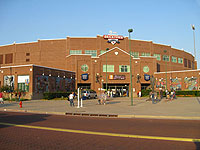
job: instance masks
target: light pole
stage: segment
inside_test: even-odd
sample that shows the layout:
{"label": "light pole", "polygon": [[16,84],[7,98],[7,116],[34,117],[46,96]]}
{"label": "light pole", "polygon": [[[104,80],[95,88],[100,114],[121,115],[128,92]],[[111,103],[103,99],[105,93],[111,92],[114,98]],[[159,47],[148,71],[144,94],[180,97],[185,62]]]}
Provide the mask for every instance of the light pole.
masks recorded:
{"label": "light pole", "polygon": [[131,37],[130,33],[134,32],[133,31],[133,29],[128,29],[129,35],[129,47],[130,61],[130,80],[131,84],[130,82],[131,86],[131,106],[133,106],[133,93],[132,80],[132,64],[131,59],[132,61],[131,54]]}
{"label": "light pole", "polygon": [[[166,56],[164,60],[165,62],[165,67],[166,79],[166,91],[167,89],[167,57],[166,59],[167,55],[164,56]],[[164,50],[165,55],[167,52],[167,50]]]}
{"label": "light pole", "polygon": [[195,26],[193,25],[191,25],[193,31],[193,35],[194,45],[194,60],[196,60],[196,55],[195,42]]}
{"label": "light pole", "polygon": [[107,90],[107,52],[109,49],[110,48],[106,48],[106,92]]}

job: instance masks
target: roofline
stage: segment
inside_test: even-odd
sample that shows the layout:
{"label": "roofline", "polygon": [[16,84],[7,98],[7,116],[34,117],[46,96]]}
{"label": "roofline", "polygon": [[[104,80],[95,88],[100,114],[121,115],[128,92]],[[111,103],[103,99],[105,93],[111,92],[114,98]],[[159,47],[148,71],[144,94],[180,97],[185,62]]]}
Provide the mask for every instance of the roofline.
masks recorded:
{"label": "roofline", "polygon": [[96,37],[75,37],[67,36],[67,38],[98,38]]}
{"label": "roofline", "polygon": [[196,71],[200,71],[200,69],[195,69],[197,70],[187,70],[175,71],[161,72],[154,72],[154,74],[158,74],[167,73],[174,73],[178,72],[176,73],[181,72],[189,72]]}
{"label": "roofline", "polygon": [[[118,47],[115,47],[97,56],[99,57],[115,49],[117,49],[121,51],[130,56],[130,54],[127,52]],[[131,56],[133,60],[134,59],[141,59],[139,58],[135,58],[132,56]]]}
{"label": "roofline", "polygon": [[[77,55],[84,56],[92,56],[92,54],[71,54],[67,56],[66,57],[66,58],[72,56],[79,56]],[[93,58],[94,58],[94,57],[93,56]],[[95,58],[96,58],[96,57],[95,56]]]}
{"label": "roofline", "polygon": [[75,72],[61,69],[55,68],[44,66],[37,65],[33,64],[28,64],[26,65],[20,65],[12,66],[8,66],[0,67],[0,70],[2,68],[3,69],[10,68],[23,67],[27,67],[31,66],[36,67],[41,67],[45,68],[58,70],[62,71],[66,71],[75,73]]}

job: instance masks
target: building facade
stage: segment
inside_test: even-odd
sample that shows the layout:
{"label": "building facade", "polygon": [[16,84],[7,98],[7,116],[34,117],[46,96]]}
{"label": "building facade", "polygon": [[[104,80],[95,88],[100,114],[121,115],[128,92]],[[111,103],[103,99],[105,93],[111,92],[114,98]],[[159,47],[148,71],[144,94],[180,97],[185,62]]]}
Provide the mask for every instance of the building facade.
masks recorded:
{"label": "building facade", "polygon": [[28,65],[21,65],[7,66],[1,67],[1,69],[0,84],[2,86],[9,87],[9,91],[6,92],[12,93],[12,97],[14,98],[15,93],[22,92],[22,97],[26,99],[38,99],[43,98],[43,93],[46,92],[56,92],[60,91],[64,92],[73,91],[75,90],[75,72],[68,71],[59,69],[41,66],[30,64],[26,64]]}
{"label": "building facade", "polygon": [[[128,96],[130,90],[130,58],[131,60],[133,85],[134,96],[139,90],[147,88],[150,84],[150,79],[152,75],[158,78],[165,78],[166,74],[162,73],[158,74],[160,72],[168,72],[181,71],[188,73],[188,70],[196,70],[198,73],[197,67],[197,63],[194,59],[193,55],[183,50],[175,49],[168,45],[156,44],[151,41],[131,40],[126,37],[115,35],[106,35],[102,36],[98,35],[95,37],[68,37],[65,39],[43,40],[39,40],[36,42],[15,44],[0,46],[0,62],[1,68],[6,66],[31,64],[65,70],[75,72],[75,86],[78,87],[92,89],[100,93],[102,89],[111,90],[120,96]],[[197,72],[197,79],[199,77]],[[129,46],[129,41],[130,43],[130,49]]]}

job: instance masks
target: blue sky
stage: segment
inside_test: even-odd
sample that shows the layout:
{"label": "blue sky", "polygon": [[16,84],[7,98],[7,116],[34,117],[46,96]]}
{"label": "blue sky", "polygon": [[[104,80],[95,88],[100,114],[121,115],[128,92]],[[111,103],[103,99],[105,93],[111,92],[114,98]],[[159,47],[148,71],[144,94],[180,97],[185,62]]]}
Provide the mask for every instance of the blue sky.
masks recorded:
{"label": "blue sky", "polygon": [[110,30],[114,31],[123,36],[129,36],[127,31],[130,27],[134,29],[134,33],[132,33],[132,39],[146,40],[167,45],[170,45],[175,48],[182,49],[193,54],[194,53],[193,38],[193,33],[191,28],[191,24],[194,24],[196,28],[195,32],[196,38],[196,49],[198,64],[198,68],[200,68],[200,0],[164,0],[166,1],[158,0],[114,0],[110,1],[106,0],[101,0],[97,1],[93,0],[0,0],[0,45],[12,44],[15,40],[16,43],[36,41],[39,39],[49,39],[66,38],[67,36],[82,37],[94,37],[98,34],[100,35],[107,34]]}

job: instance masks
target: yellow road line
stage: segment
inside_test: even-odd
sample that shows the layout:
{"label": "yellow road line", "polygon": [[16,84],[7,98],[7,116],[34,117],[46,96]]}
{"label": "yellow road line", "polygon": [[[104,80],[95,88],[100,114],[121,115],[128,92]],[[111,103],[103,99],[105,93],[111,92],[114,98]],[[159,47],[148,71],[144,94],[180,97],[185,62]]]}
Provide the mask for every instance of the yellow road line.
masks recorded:
{"label": "yellow road line", "polygon": [[186,142],[200,142],[200,139],[184,138],[167,137],[151,136],[135,135],[127,134],[111,133],[101,132],[85,131],[80,130],[64,129],[59,128],[43,127],[39,126],[23,125],[7,123],[0,122],[0,125],[12,126],[17,127],[29,128],[34,129],[38,129],[54,131],[68,132],[73,133],[85,134],[96,135],[109,136],[118,137],[135,138],[143,139],[160,140],[175,141]]}

